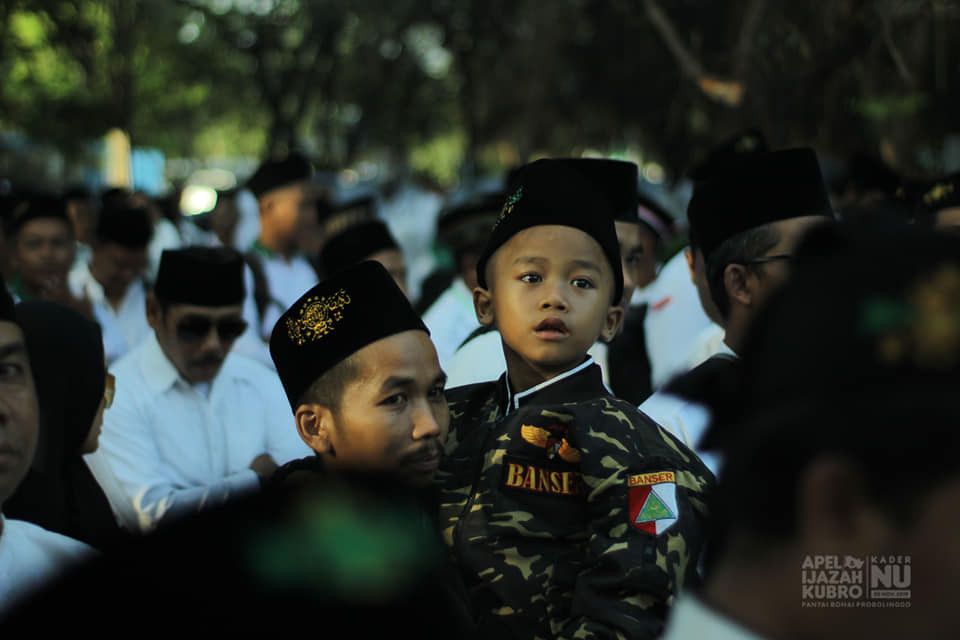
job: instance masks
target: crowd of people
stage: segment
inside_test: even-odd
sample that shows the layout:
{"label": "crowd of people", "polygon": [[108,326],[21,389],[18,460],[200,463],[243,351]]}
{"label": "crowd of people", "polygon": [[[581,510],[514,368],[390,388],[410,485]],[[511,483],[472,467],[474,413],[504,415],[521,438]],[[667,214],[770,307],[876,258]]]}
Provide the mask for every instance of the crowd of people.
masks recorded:
{"label": "crowd of people", "polygon": [[[95,196],[80,188],[57,194],[15,191],[4,195],[0,315],[0,629],[37,632],[68,619],[142,625],[173,631],[189,623],[220,632],[300,627],[305,613],[355,633],[470,638],[955,638],[960,624],[950,593],[960,582],[956,500],[960,499],[960,460],[952,434],[960,354],[960,175],[908,182],[861,157],[843,180],[827,183],[813,148],[770,149],[755,131],[719,145],[691,174],[694,187],[684,216],[676,216],[642,189],[637,164],[610,158],[546,158],[513,169],[495,190],[476,190],[443,200],[416,187],[391,188],[384,197],[337,198],[317,187],[310,162],[299,154],[264,161],[240,191],[221,192],[211,212],[182,219],[145,194],[114,188]],[[807,597],[807,561],[832,558],[893,558],[908,567],[896,607],[845,592]],[[256,202],[255,235],[245,231],[244,197]]]}

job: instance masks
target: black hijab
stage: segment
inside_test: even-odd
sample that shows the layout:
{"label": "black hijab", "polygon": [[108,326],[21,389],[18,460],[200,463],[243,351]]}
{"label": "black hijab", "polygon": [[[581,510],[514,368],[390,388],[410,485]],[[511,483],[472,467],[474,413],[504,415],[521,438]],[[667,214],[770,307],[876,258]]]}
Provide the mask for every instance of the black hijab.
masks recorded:
{"label": "black hijab", "polygon": [[82,449],[104,395],[106,372],[101,331],[97,324],[67,306],[45,301],[29,301],[16,305],[16,318],[24,334],[33,373],[40,412],[39,442],[34,462],[27,476],[3,509],[7,516],[32,522],[50,530],[99,546],[106,544],[117,532],[117,526],[104,494],[82,459]]}

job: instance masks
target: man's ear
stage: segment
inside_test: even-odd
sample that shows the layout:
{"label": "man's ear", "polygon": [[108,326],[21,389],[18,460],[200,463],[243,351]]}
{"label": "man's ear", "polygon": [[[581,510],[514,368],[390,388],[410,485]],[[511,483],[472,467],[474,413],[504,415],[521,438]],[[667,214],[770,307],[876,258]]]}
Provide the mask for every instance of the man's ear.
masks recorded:
{"label": "man's ear", "polygon": [[883,548],[895,533],[894,526],[873,498],[861,469],[849,460],[832,455],[815,458],[800,475],[797,510],[798,518],[797,531],[811,553],[837,552],[842,546],[845,552],[860,555],[867,555]]}
{"label": "man's ear", "polygon": [[729,264],[724,268],[723,277],[724,286],[728,300],[730,301],[732,307],[734,302],[738,303],[740,306],[749,307],[753,305],[755,298],[753,283],[750,271],[747,266],[740,264]]}
{"label": "man's ear", "polygon": [[623,307],[619,306],[611,306],[607,311],[603,327],[599,337],[605,343],[609,343],[623,330],[625,315]]}
{"label": "man's ear", "polygon": [[328,454],[333,452],[332,436],[333,424],[333,414],[328,407],[315,403],[299,405],[295,412],[295,420],[298,433],[305,444],[318,454]]}
{"label": "man's ear", "polygon": [[163,312],[160,304],[153,292],[147,292],[145,311],[147,320],[150,327],[154,330],[160,330],[162,327],[162,318]]}
{"label": "man's ear", "polygon": [[493,326],[495,321],[495,316],[493,308],[491,292],[487,289],[478,286],[473,291],[473,298],[476,316],[479,323],[485,327]]}

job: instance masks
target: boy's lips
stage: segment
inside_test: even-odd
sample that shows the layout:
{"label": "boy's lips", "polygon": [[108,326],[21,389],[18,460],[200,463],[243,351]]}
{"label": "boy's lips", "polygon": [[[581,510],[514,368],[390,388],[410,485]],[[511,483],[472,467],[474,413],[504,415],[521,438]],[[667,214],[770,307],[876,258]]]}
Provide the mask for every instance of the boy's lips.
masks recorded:
{"label": "boy's lips", "polygon": [[559,340],[568,336],[570,332],[568,328],[564,322],[558,318],[547,318],[539,323],[533,330],[540,338],[548,340]]}

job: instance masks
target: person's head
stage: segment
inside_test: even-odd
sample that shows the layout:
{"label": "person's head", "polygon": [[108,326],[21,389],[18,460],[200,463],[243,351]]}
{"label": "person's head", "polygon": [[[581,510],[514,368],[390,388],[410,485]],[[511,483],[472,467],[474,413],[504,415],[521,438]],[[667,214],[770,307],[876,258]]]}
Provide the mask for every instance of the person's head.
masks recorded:
{"label": "person's head", "polygon": [[147,265],[147,249],[153,233],[153,225],[148,212],[141,208],[121,207],[105,207],[101,212],[98,220],[90,265],[91,273],[102,286],[108,297],[121,297],[133,281],[143,276]]}
{"label": "person's head", "polygon": [[623,276],[614,222],[615,210],[581,173],[570,168],[567,161],[541,160],[526,166],[518,176],[516,189],[506,202],[477,265],[478,286],[474,291],[474,302],[478,320],[484,326],[495,326],[500,332],[511,382],[523,386],[536,380],[549,379],[581,362],[596,339],[612,340],[622,320]]}
{"label": "person's head", "polygon": [[235,234],[239,219],[239,214],[236,203],[236,190],[217,191],[217,200],[213,210],[209,214],[209,222],[211,230],[215,233],[222,244],[228,247],[233,246]]}
{"label": "person's head", "polygon": [[310,163],[300,154],[294,153],[280,160],[268,160],[262,163],[247,183],[247,187],[258,200],[261,229],[261,241],[274,251],[288,252],[296,248],[298,231],[309,222],[312,215],[313,203],[310,184],[312,169]]}
{"label": "person's head", "polygon": [[[960,446],[954,434],[959,413],[955,392],[960,379],[960,239],[901,229],[835,243],[827,257],[799,262],[790,283],[775,295],[757,319],[742,352],[742,379],[736,402],[711,408],[716,417],[702,445],[725,458],[712,514],[717,528],[707,586],[739,584],[748,572],[769,583],[749,585],[752,595],[780,593],[791,623],[807,626],[795,637],[958,637],[960,620],[951,594],[960,583],[960,551],[953,525],[960,524],[955,505],[960,496]],[[912,569],[911,609],[896,616],[834,616],[813,610],[798,618],[795,599],[801,588],[801,562],[818,556],[906,558]],[[753,607],[757,611],[771,608],[766,595]]]}
{"label": "person's head", "polygon": [[66,212],[72,222],[77,241],[88,244],[93,243],[93,236],[95,228],[97,210],[94,202],[93,193],[84,186],[74,186],[64,191],[63,196]]}
{"label": "person's head", "polygon": [[0,278],[0,509],[24,478],[33,460],[37,444],[38,432],[38,406],[31,366],[23,333],[16,320],[13,302],[4,283]]}
{"label": "person's head", "polygon": [[355,223],[344,230],[328,238],[320,251],[319,262],[324,274],[328,276],[333,275],[350,266],[366,260],[373,260],[383,265],[403,292],[407,291],[407,272],[405,260],[400,248],[386,224],[379,220],[369,220]]}
{"label": "person's head", "polygon": [[441,445],[449,427],[449,414],[444,393],[445,377],[427,330],[389,273],[378,262],[366,261],[344,269],[311,289],[280,318],[271,335],[270,352],[288,397],[300,437],[331,469],[379,469],[397,472],[417,486],[429,483],[438,467]]}
{"label": "person's head", "polygon": [[75,256],[75,240],[73,228],[61,198],[38,196],[28,200],[15,211],[9,230],[13,264],[25,288],[33,293],[55,286],[63,286]]}
{"label": "person's head", "polygon": [[832,211],[815,153],[810,149],[792,149],[780,151],[749,154],[723,171],[712,174],[711,178],[696,185],[688,209],[691,245],[704,256],[707,282],[711,298],[729,335],[732,327],[739,333],[766,298],[786,278],[793,249],[810,227],[832,219]]}
{"label": "person's head", "polygon": [[628,305],[634,290],[643,289],[656,279],[658,266],[658,253],[661,243],[671,235],[673,230],[673,219],[661,205],[645,194],[640,194],[635,216],[620,216],[616,221],[616,230],[620,248],[624,278],[624,305]]}
{"label": "person's head", "polygon": [[489,232],[501,210],[505,195],[499,191],[495,192],[474,195],[452,205],[442,212],[437,222],[437,238],[440,243],[450,249],[453,255],[455,271],[471,291],[478,286],[476,272],[477,264],[486,242]]}
{"label": "person's head", "polygon": [[215,378],[235,341],[247,329],[242,314],[244,296],[243,259],[236,251],[226,248],[191,247],[186,249],[163,251],[154,288],[147,300],[147,318],[165,355],[183,379],[192,384],[211,381]]}
{"label": "person's head", "polygon": [[76,311],[57,303],[42,301],[28,301],[16,305],[16,317],[23,332],[32,368],[40,411],[40,424],[43,431],[44,464],[53,465],[96,449],[104,412],[112,398],[112,380],[108,381],[100,326]]}

